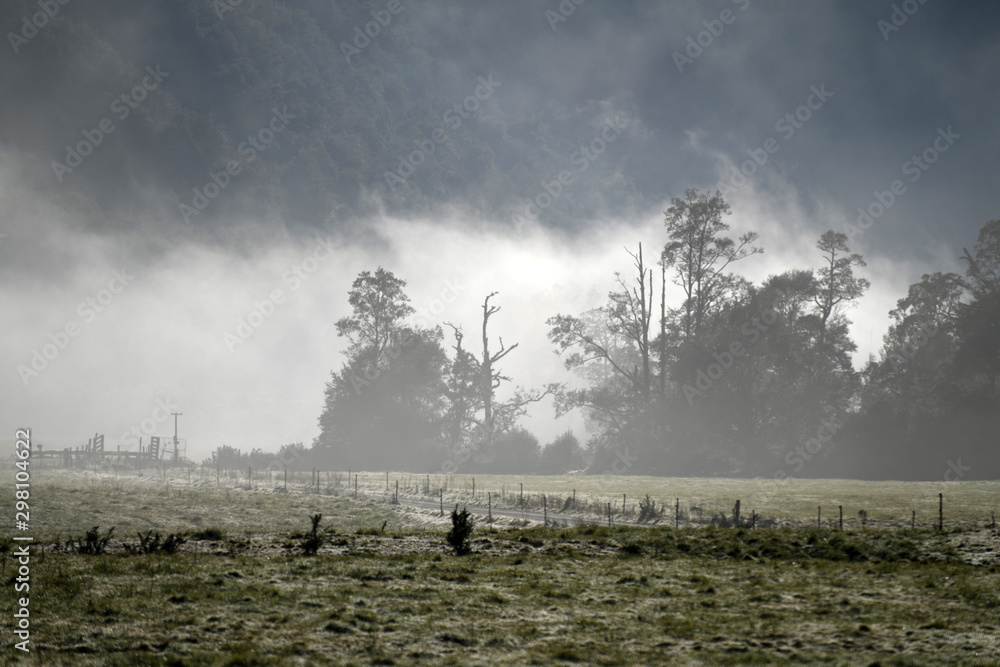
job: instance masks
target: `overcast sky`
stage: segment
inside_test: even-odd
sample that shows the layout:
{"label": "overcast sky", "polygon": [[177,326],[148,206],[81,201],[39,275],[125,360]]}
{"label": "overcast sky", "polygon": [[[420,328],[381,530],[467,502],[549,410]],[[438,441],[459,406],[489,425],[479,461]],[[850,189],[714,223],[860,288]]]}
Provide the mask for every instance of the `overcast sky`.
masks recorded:
{"label": "overcast sky", "polygon": [[[492,332],[520,348],[504,360],[504,370],[526,388],[570,379],[546,339],[546,318],[602,305],[616,272],[631,268],[625,248],[662,246],[664,209],[688,187],[715,189],[742,170],[752,174],[726,191],[734,234],[755,229],[766,252],[739,267],[753,281],[784,270],[818,266],[817,238],[828,228],[852,234],[852,249],[866,256],[871,290],[850,312],[860,365],[880,345],[889,309],[924,272],[964,270],[957,258],[986,221],[996,218],[1000,25],[996,4],[984,2],[766,2],[755,0],[685,2],[516,1],[483,8],[456,2],[404,3],[396,19],[410,39],[446,62],[431,79],[436,99],[462,101],[475,77],[491,75],[501,83],[492,102],[508,117],[545,111],[569,123],[590,123],[595,139],[617,116],[620,133],[593,162],[608,160],[600,182],[582,179],[565,187],[557,199],[594,198],[593,215],[573,220],[543,211],[530,223],[514,226],[511,217],[544,192],[545,182],[505,193],[507,211],[483,213],[457,193],[418,215],[380,213],[384,182],[364,188],[367,215],[338,216],[335,211],[311,227],[266,213],[217,220],[196,230],[182,222],[175,206],[131,211],[142,224],[123,233],[83,222],[93,217],[53,183],[51,165],[65,143],[92,124],[93,114],[72,115],[58,126],[33,123],[33,104],[59,102],[59,81],[31,80],[31,92],[11,88],[43,57],[30,39],[15,52],[9,37],[0,48],[5,126],[0,132],[0,351],[5,364],[0,393],[5,443],[19,426],[33,427],[36,441],[58,447],[82,444],[94,432],[104,432],[112,449],[130,428],[161,413],[158,404],[180,412],[180,433],[199,462],[220,444],[273,450],[286,441],[312,442],[328,375],[343,362],[333,322],[348,312],[347,291],[357,272],[382,265],[407,281],[412,305],[430,323],[453,321],[474,331],[485,294],[499,291]],[[61,20],[88,28],[138,71],[161,60],[148,44],[169,41],[169,28],[154,14],[117,22],[79,2],[65,6]],[[586,440],[579,417],[555,421],[550,405],[537,406],[527,424],[544,444],[569,427]],[[543,154],[527,143],[512,147],[518,160],[541,162],[552,179],[573,166],[573,152]],[[205,91],[176,75],[163,81],[163,91],[188,108],[198,96],[226,96],[226,90]],[[109,197],[160,190],[156,182],[122,177],[103,184]],[[356,26],[332,28],[325,57],[336,67],[350,67],[339,48]],[[876,214],[869,228],[851,231],[860,207]],[[256,310],[265,312],[244,340],[239,327]],[[22,14],[2,18],[3,33],[21,30]],[[601,202],[620,201],[622,190],[635,194],[620,211]],[[161,421],[153,433],[172,435],[173,421]],[[233,11],[252,13],[257,5],[249,0]],[[99,70],[106,62],[97,58],[85,66]]]}

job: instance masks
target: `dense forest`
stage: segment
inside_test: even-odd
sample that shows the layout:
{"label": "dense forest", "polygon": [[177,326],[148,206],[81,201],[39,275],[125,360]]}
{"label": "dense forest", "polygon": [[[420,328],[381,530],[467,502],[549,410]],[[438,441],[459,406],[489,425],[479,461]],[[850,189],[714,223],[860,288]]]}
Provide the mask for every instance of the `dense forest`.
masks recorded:
{"label": "dense forest", "polygon": [[[985,224],[971,250],[964,250],[967,274],[928,272],[896,304],[880,355],[856,371],[850,357],[857,348],[848,331],[850,308],[871,285],[856,274],[866,261],[850,249],[847,234],[829,230],[816,240],[815,266],[785,271],[756,285],[738,274],[739,261],[762,251],[756,232],[731,238],[723,196],[689,190],[666,211],[662,248],[629,250],[632,271],[615,275],[606,303],[579,314],[552,314],[548,337],[574,378],[539,388],[497,391],[514,380],[502,374],[502,359],[518,350],[491,327],[490,317],[500,310],[498,294],[483,295],[481,330],[467,331],[446,322],[434,327],[412,327],[405,280],[382,267],[359,274],[348,293],[353,315],[337,322],[338,334],[350,342],[346,360],[328,384],[320,434],[309,453],[317,463],[338,468],[401,469],[420,471],[563,472],[587,466],[592,473],[790,477],[857,476],[876,479],[969,479],[996,476],[1000,427],[1000,219]],[[583,449],[570,432],[544,448],[518,424],[527,408],[553,393],[557,415],[578,408],[586,413],[589,431]],[[677,293],[682,305],[667,305]]]}

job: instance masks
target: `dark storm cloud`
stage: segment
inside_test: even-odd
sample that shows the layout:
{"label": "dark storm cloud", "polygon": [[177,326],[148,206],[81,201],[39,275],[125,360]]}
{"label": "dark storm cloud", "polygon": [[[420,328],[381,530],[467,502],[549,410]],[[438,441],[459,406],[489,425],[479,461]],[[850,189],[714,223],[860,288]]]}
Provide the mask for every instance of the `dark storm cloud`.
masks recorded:
{"label": "dark storm cloud", "polygon": [[[0,197],[1,302],[15,322],[3,338],[8,370],[21,363],[121,266],[136,267],[136,282],[78,345],[62,355],[35,393],[24,393],[15,374],[3,390],[4,404],[51,422],[61,435],[93,431],[87,412],[98,402],[103,418],[124,429],[168,396],[230,411],[223,428],[190,414],[191,423],[218,440],[228,432],[265,447],[288,435],[308,441],[328,372],[340,363],[332,322],[346,309],[343,296],[355,273],[384,261],[412,282],[414,301],[427,301],[456,275],[482,291],[505,289],[503,268],[547,267],[516,292],[532,308],[520,313],[522,346],[550,358],[541,323],[568,302],[579,310],[598,304],[626,244],[661,242],[662,210],[688,187],[712,188],[763,150],[768,158],[733,196],[735,229],[759,229],[768,254],[748,270],[755,279],[786,268],[815,265],[814,241],[827,228],[842,229],[899,179],[907,189],[854,243],[867,257],[876,291],[861,307],[866,344],[908,284],[928,270],[962,270],[954,259],[985,221],[997,217],[995,188],[1000,47],[997,10],[988,2],[949,4],[941,0],[860,3],[729,1],[664,3],[533,0],[481,4],[405,1],[390,25],[348,63],[339,46],[387,3],[243,2],[220,18],[210,4],[118,1],[96,4],[73,2],[26,44],[0,58]],[[323,279],[304,286],[234,358],[221,341],[309,248],[318,232],[343,244]],[[284,104],[296,115],[283,135],[188,225],[177,209]],[[413,175],[413,197],[388,191],[383,175],[445,120],[444,113],[473,94],[479,77],[492,76],[503,83]],[[127,94],[157,63],[171,75],[61,183],[51,168]],[[623,130],[517,241],[510,216],[525,209],[616,116],[628,120]],[[949,129],[956,138],[915,181],[906,170]],[[2,17],[3,32],[16,31],[37,3],[20,1]],[[576,276],[577,258],[552,248],[586,242],[589,272]],[[473,289],[449,319],[473,321],[480,296]],[[271,414],[240,402],[243,394],[280,404]],[[137,387],[144,387],[122,415],[107,407]],[[282,351],[282,340],[322,361],[305,363]],[[89,373],[100,374],[104,394],[85,396]],[[554,379],[533,372],[528,356],[518,370],[536,384]],[[434,261],[457,267],[428,279],[423,267]],[[294,426],[259,416],[294,413]],[[44,410],[35,408],[46,395],[60,398]],[[425,234],[403,235],[409,219]],[[203,386],[205,367],[219,372]],[[485,243],[489,262],[474,258]]]}

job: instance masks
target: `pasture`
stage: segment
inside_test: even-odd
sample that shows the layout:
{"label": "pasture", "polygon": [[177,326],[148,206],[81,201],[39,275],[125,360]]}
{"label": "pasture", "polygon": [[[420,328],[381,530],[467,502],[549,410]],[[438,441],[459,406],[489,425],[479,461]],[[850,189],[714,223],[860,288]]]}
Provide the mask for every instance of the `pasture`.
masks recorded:
{"label": "pasture", "polygon": [[[989,506],[998,500],[996,483],[887,484],[796,480],[754,496],[754,481],[693,479],[476,476],[476,499],[487,492],[516,507],[521,482],[529,499],[539,494],[599,504],[647,495],[725,514],[737,497],[745,508],[789,523],[763,529],[660,525],[651,527],[593,524],[569,527],[476,527],[472,556],[455,557],[444,540],[446,526],[429,511],[393,507],[372,498],[386,493],[385,473],[359,474],[359,498],[344,484],[333,494],[333,474],[309,493],[310,474],[293,478],[286,493],[283,482],[202,475],[135,479],[81,472],[35,469],[32,480],[32,652],[23,663],[51,665],[518,664],[667,664],[992,665],[1000,659],[1000,536],[989,525]],[[816,506],[870,507],[868,528],[845,523],[845,531],[815,526]],[[175,553],[131,554],[147,530],[180,535],[185,540]],[[391,493],[400,478],[400,497],[442,497],[425,476],[389,474]],[[102,555],[81,555],[75,541],[94,525],[115,529]],[[471,494],[471,476],[436,480],[450,506]],[[301,547],[315,513],[321,513],[322,545],[315,556],[304,555]],[[938,492],[946,495],[946,530],[932,530]],[[6,586],[13,590],[11,541],[2,544]],[[923,520],[914,531],[907,525],[914,509]],[[7,594],[2,612],[9,617],[14,601]]]}

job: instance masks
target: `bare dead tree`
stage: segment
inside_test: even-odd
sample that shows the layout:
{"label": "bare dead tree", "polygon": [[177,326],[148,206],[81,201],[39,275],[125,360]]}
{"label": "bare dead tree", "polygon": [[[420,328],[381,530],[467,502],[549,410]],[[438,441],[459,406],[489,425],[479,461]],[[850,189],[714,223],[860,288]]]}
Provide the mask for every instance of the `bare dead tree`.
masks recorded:
{"label": "bare dead tree", "polygon": [[493,292],[485,298],[482,308],[483,312],[482,331],[483,352],[481,364],[481,386],[484,411],[483,425],[484,425],[487,444],[492,444],[494,433],[494,418],[493,401],[495,389],[499,387],[502,381],[511,379],[494,370],[494,365],[518,347],[518,343],[506,348],[501,337],[499,338],[500,350],[495,353],[490,354],[489,339],[487,331],[489,318],[500,310],[499,306],[491,306],[488,301],[499,293]]}
{"label": "bare dead tree", "polygon": [[621,287],[621,291],[610,293],[609,321],[608,326],[614,333],[623,335],[634,341],[638,348],[641,361],[641,370],[637,367],[632,373],[638,391],[644,401],[648,402],[651,388],[649,330],[652,314],[652,270],[647,270],[644,263],[641,242],[637,253],[625,249],[634,260],[634,265],[637,271],[636,286],[629,286],[620,274],[616,274],[616,280]]}

